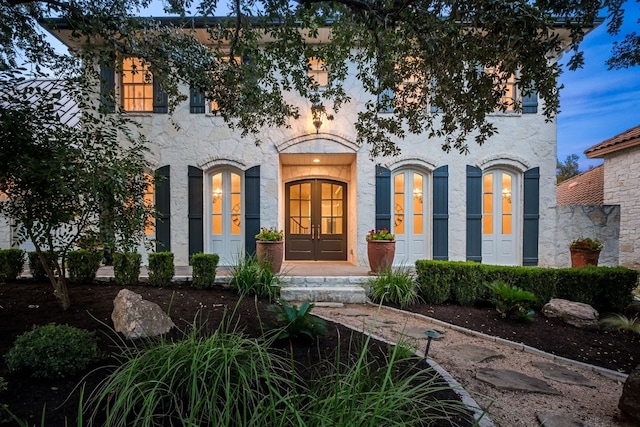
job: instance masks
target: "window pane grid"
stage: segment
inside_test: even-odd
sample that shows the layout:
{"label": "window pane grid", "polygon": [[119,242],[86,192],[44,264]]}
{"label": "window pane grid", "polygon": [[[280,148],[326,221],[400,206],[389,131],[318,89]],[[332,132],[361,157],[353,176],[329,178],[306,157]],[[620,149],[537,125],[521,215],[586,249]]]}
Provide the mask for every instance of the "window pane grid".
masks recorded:
{"label": "window pane grid", "polygon": [[151,72],[148,70],[148,66],[140,58],[125,58],[123,62],[122,78],[123,100],[123,107],[125,111],[153,112],[153,80]]}

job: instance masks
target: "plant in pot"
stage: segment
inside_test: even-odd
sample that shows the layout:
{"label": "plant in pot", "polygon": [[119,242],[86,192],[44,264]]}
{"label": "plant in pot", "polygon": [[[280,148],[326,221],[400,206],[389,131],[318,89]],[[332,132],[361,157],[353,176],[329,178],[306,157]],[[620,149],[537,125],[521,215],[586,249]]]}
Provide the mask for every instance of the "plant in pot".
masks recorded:
{"label": "plant in pot", "polygon": [[581,237],[572,241],[569,246],[571,255],[571,263],[572,267],[583,267],[589,265],[593,265],[597,266],[598,264],[599,255],[603,247],[602,243],[598,238]]}
{"label": "plant in pot", "polygon": [[255,235],[256,241],[256,256],[260,264],[265,268],[269,268],[272,273],[278,273],[280,270],[282,265],[284,254],[284,235],[283,231],[273,227],[268,228],[262,227],[259,233]]}
{"label": "plant in pot", "polygon": [[395,235],[391,233],[385,228],[377,230],[370,230],[366,237],[367,243],[367,253],[370,266],[371,272],[377,274],[391,268],[395,253]]}

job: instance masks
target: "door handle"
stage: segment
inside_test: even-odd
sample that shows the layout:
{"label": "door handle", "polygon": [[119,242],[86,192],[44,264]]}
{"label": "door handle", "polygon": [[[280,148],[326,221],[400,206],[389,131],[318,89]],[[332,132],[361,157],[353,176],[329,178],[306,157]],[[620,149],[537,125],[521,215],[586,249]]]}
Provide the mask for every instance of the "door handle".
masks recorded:
{"label": "door handle", "polygon": [[311,227],[312,231],[311,235],[311,239],[314,240],[315,238],[315,225],[312,224]]}

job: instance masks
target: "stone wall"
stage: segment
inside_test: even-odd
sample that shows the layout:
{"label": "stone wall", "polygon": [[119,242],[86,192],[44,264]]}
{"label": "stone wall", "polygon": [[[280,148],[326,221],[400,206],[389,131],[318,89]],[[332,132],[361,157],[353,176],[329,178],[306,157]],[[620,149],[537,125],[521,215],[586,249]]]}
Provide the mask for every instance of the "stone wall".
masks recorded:
{"label": "stone wall", "polygon": [[572,240],[581,237],[589,237],[601,239],[604,246],[599,259],[599,265],[606,266],[619,266],[618,244],[620,225],[620,206],[614,205],[557,205],[556,251],[556,267],[571,267],[569,245]]}
{"label": "stone wall", "polygon": [[640,241],[638,237],[640,232],[640,166],[640,147],[634,147],[629,149],[618,151],[606,157],[604,169],[604,195],[606,204],[615,204],[620,206],[619,261],[621,265],[640,270]]}

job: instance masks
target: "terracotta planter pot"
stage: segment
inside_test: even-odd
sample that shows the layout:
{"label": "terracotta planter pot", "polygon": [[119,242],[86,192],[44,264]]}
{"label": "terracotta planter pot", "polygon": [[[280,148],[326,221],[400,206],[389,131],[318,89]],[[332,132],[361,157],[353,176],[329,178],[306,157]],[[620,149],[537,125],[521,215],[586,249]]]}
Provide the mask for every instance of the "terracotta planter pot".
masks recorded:
{"label": "terracotta planter pot", "polygon": [[263,266],[269,266],[272,272],[276,273],[280,272],[284,255],[284,241],[256,241],[256,256],[259,263]]}
{"label": "terracotta planter pot", "polygon": [[372,274],[373,273],[379,273],[391,267],[392,265],[395,253],[395,241],[383,240],[368,240],[368,258]]}
{"label": "terracotta planter pot", "polygon": [[575,249],[570,249],[571,255],[571,267],[577,268],[584,267],[588,265],[592,265],[597,266],[599,258],[600,251],[593,250],[589,249]]}

